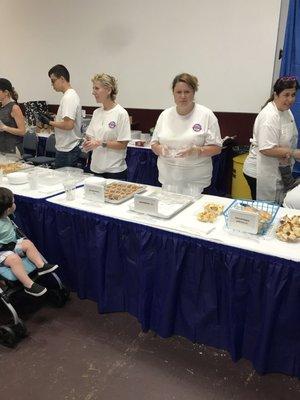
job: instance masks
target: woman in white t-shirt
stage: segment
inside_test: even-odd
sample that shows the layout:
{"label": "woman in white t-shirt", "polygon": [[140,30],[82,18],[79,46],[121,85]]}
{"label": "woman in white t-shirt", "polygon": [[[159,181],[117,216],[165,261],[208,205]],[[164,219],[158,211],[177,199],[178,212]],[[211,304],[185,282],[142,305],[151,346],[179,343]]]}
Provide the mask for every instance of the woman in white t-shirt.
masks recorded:
{"label": "woman in white t-shirt", "polygon": [[156,124],[151,143],[152,150],[158,157],[157,165],[159,172],[159,180],[165,189],[171,191],[183,194],[198,195],[211,184],[212,170],[212,156],[220,153],[222,144],[218,122],[216,117],[211,110],[194,102],[195,93],[198,89],[198,81],[196,77],[186,73],[182,73],[174,78],[172,88],[174,99],[176,106],[169,108],[162,112]]}
{"label": "woman in white t-shirt", "polygon": [[249,185],[253,199],[281,203],[285,192],[284,185],[279,168],[281,164],[286,164],[287,160],[292,166],[295,159],[300,159],[300,150],[296,149],[298,136],[297,128],[290,107],[295,103],[296,92],[299,88],[299,84],[296,78],[291,76],[286,76],[278,79],[275,83],[273,89],[274,91],[272,96],[258,115],[255,121],[249,154],[245,161],[243,169],[245,177]]}
{"label": "woman in white t-shirt", "polygon": [[291,190],[287,193],[285,198],[283,204],[284,207],[289,208],[300,210],[300,184]]}
{"label": "woman in white t-shirt", "polygon": [[117,84],[115,78],[107,74],[96,74],[92,79],[93,87],[93,94],[97,102],[102,104],[99,108],[94,111],[91,121],[86,132],[86,137],[83,146],[84,152],[92,151],[91,165],[89,169],[96,175],[114,179],[126,180],[127,176],[127,166],[125,161],[127,144],[131,139],[131,134],[129,117],[127,111],[116,102],[117,88]]}

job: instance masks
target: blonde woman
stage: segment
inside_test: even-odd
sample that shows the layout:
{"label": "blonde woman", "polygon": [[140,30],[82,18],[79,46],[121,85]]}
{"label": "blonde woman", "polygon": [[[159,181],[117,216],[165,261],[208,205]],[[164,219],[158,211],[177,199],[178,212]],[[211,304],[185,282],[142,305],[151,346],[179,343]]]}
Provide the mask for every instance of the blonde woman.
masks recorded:
{"label": "blonde woman", "polygon": [[90,168],[94,174],[102,177],[122,180],[126,180],[127,176],[127,166],[125,161],[127,144],[131,139],[131,134],[129,117],[127,111],[116,102],[116,96],[118,92],[116,79],[108,74],[103,73],[95,75],[92,79],[93,87],[93,94],[97,103],[101,104],[99,108],[94,111],[91,121],[86,132],[86,139],[82,146],[85,151],[92,151],[91,165]]}
{"label": "blonde woman", "polygon": [[16,153],[16,151],[21,152],[22,148],[23,137],[26,131],[25,126],[25,120],[22,112],[17,103],[18,96],[13,87],[10,81],[4,78],[0,78],[0,152],[7,153]]}

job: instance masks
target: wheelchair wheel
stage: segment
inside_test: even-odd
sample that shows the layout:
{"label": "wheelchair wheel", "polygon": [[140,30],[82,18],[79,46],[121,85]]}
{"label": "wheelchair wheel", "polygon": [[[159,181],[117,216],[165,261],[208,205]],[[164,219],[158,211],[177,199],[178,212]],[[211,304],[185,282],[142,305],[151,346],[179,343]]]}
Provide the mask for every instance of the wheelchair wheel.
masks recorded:
{"label": "wheelchair wheel", "polygon": [[27,336],[27,331],[26,327],[23,322],[22,320],[19,320],[18,324],[14,325],[12,328],[15,333],[19,339],[24,338]]}
{"label": "wheelchair wheel", "polygon": [[65,304],[67,300],[66,295],[62,290],[56,289],[51,289],[53,290],[48,290],[49,294],[49,300],[52,306],[59,308],[63,307]]}
{"label": "wheelchair wheel", "polygon": [[15,346],[18,340],[18,339],[15,333],[11,327],[3,325],[3,326],[0,327],[0,343],[4,345],[5,346],[12,348]]}
{"label": "wheelchair wheel", "polygon": [[62,286],[64,287],[60,290],[62,294],[65,299],[65,301],[69,300],[70,296],[70,289],[64,286]]}

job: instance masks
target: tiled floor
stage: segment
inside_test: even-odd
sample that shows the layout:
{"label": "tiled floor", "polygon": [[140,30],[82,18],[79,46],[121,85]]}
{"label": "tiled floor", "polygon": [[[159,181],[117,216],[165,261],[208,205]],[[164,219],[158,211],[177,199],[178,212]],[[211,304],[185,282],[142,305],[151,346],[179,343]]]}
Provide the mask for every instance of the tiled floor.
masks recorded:
{"label": "tiled floor", "polygon": [[74,293],[69,301],[63,309],[43,307],[30,314],[26,314],[26,323],[31,335],[26,338],[14,349],[0,347],[0,387],[1,399],[24,400],[125,400],[129,399],[150,400],[228,400],[251,400],[295,400],[300,399],[300,383],[299,379],[277,374],[260,376],[251,368],[251,364],[244,360],[234,364],[227,353],[216,349],[194,344],[183,338],[177,337],[162,339],[151,332],[143,333],[136,319],[125,313],[99,315],[95,302],[79,300]]}

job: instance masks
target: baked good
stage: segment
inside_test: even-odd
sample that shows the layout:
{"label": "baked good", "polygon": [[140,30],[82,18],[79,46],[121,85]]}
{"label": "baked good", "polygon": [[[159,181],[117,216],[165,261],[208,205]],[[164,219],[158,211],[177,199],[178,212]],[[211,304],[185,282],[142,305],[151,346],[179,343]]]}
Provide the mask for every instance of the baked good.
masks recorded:
{"label": "baked good", "polygon": [[279,240],[287,242],[293,242],[297,241],[300,237],[300,216],[295,215],[291,217],[286,216],[285,216],[281,219],[279,224],[276,230],[276,236]]}
{"label": "baked good", "polygon": [[211,222],[211,223],[215,222],[217,218],[223,211],[224,206],[220,204],[216,203],[208,203],[204,205],[204,211],[198,213],[197,215],[197,219],[202,222]]}

